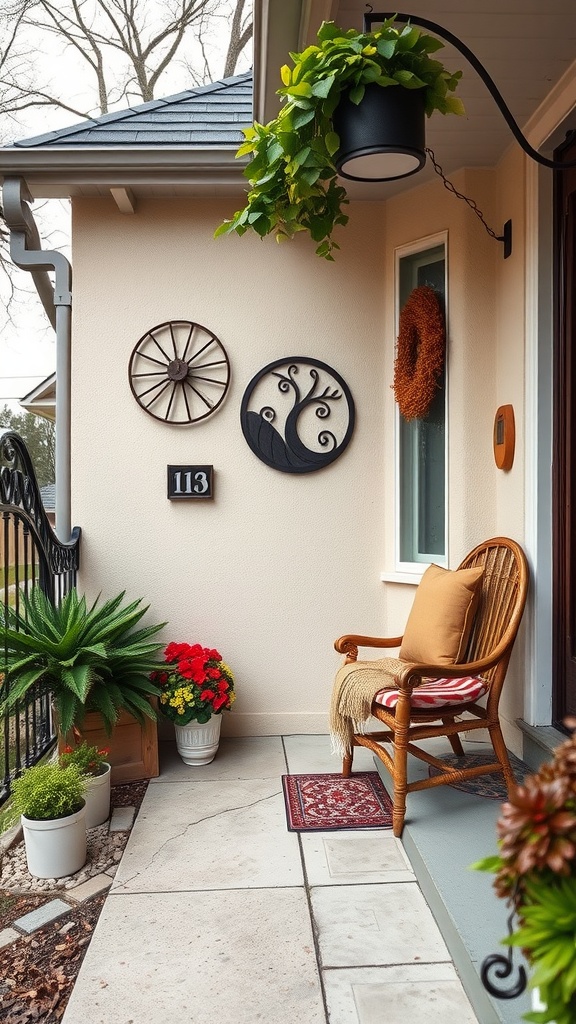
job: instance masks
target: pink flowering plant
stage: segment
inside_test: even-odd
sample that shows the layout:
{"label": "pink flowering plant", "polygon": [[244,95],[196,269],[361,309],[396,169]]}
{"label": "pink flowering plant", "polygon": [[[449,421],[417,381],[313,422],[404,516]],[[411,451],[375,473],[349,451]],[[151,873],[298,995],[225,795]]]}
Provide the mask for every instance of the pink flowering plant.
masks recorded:
{"label": "pink flowering plant", "polygon": [[220,714],[225,710],[230,710],[235,699],[233,674],[216,649],[203,647],[199,644],[171,643],[165,649],[165,664],[161,669],[151,674],[151,681],[160,688],[160,707],[164,715],[177,724],[185,725],[194,720],[201,724],[208,722],[213,714]]}

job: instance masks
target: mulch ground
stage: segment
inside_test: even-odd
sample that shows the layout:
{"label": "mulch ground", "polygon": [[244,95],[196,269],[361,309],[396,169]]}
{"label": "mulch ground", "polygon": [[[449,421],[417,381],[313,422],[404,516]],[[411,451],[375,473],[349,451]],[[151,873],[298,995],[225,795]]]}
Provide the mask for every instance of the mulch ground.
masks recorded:
{"label": "mulch ground", "polygon": [[[100,894],[74,907],[64,916],[29,935],[23,935],[10,945],[0,950],[0,1021],[4,1024],[31,1024],[36,1021],[45,1024],[58,1024],[61,1020],[107,894]],[[21,895],[0,890],[0,930],[12,926],[16,919],[63,894],[57,893],[32,894]],[[137,814],[149,783],[141,782],[111,788],[111,807],[135,806]]]}

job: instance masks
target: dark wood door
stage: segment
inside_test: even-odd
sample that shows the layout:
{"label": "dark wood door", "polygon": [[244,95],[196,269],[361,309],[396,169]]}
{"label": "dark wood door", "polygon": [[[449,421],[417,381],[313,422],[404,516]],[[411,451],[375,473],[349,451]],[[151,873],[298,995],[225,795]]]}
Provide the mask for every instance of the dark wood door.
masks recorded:
{"label": "dark wood door", "polygon": [[[555,173],[555,218],[554,245],[555,261],[554,274],[556,315],[554,365],[553,527],[554,661],[553,718],[560,725],[567,714],[576,714],[576,168]],[[576,134],[572,133],[556,153],[556,158],[565,161],[576,160]]]}

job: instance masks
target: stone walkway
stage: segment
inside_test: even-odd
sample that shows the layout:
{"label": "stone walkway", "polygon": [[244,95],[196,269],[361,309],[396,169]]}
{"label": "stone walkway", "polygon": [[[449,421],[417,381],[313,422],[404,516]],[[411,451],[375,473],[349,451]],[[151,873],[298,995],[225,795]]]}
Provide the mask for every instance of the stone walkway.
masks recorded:
{"label": "stone walkway", "polygon": [[[295,1024],[424,1024],[476,1024],[476,1019],[463,990],[439,930],[417,884],[400,842],[387,830],[294,834],[287,831],[281,783],[281,774],[338,771],[326,736],[290,736],[223,740],[215,762],[199,769],[184,766],[169,743],[162,755],[160,778],[151,782],[93,936],[63,1020],[65,1024],[163,1024],[170,1019],[185,1024]],[[370,752],[359,749],[356,770],[374,770]]]}

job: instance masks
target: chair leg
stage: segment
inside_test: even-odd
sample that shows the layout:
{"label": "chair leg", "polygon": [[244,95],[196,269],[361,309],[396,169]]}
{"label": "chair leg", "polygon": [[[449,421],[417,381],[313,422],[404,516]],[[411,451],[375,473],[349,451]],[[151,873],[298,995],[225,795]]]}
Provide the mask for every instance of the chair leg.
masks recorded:
{"label": "chair leg", "polygon": [[[464,756],[465,753],[459,736],[458,734],[454,734],[447,737],[454,753],[458,756]],[[450,718],[442,718],[443,725],[447,726],[453,723],[454,719]]]}
{"label": "chair leg", "polygon": [[352,748],[349,754],[345,754],[343,758],[342,776],[345,778],[349,778],[351,774],[353,761],[354,750]]}
{"label": "chair leg", "polygon": [[494,750],[498,760],[502,767],[509,798],[511,795],[512,788],[516,786],[516,781],[510,763],[507,750],[505,744],[499,723],[489,725],[489,730]]}

